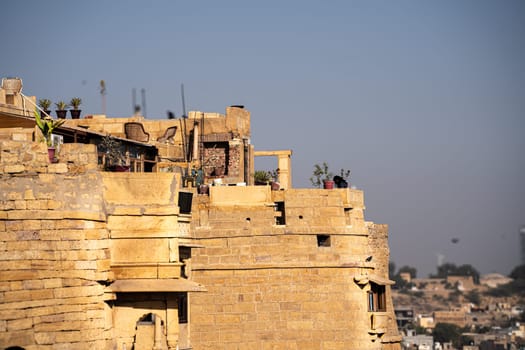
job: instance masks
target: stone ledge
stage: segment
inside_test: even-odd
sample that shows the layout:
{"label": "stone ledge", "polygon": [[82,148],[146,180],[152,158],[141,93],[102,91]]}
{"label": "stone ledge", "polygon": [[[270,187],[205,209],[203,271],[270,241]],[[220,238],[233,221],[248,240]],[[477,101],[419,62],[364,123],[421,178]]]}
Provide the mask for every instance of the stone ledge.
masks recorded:
{"label": "stone ledge", "polygon": [[99,221],[105,221],[105,214],[100,212],[78,211],[71,211],[49,210],[25,210],[16,210],[4,211],[2,215],[3,219],[14,220],[35,220],[40,219],[51,220],[74,219],[81,219]]}

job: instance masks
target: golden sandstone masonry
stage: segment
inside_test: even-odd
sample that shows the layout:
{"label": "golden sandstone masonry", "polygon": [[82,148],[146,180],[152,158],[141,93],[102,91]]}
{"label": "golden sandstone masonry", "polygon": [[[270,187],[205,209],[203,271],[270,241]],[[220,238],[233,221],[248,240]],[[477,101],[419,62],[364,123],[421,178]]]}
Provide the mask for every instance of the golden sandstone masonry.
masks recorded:
{"label": "golden sandstone masonry", "polygon": [[[240,106],[228,107],[225,114],[192,112],[184,125],[181,120],[152,121],[139,117],[115,119],[97,116],[68,121],[55,133],[64,138],[55,162],[50,162],[45,144],[40,142],[30,113],[21,109],[20,95],[2,99],[6,92],[0,89],[0,349],[15,347],[26,349],[165,349],[328,350],[343,349],[398,350],[400,346],[388,281],[388,227],[365,221],[363,192],[356,189],[298,189],[291,186],[291,151],[255,151],[250,142],[250,113]],[[108,172],[103,167],[105,155],[96,144],[109,132],[124,144],[132,172]],[[267,185],[253,186],[253,158],[257,156],[277,156],[280,169],[280,189]],[[131,140],[124,127],[127,122],[140,123],[149,137],[147,142]],[[175,125],[178,132],[171,138],[161,137]],[[202,169],[199,175],[187,169]],[[197,187],[198,183],[216,186]]]}
{"label": "golden sandstone masonry", "polygon": [[83,344],[76,348],[108,348],[112,337],[111,326],[107,314],[110,310],[105,300],[104,281],[109,280],[109,239],[103,212],[104,207],[100,177],[89,162],[94,153],[79,153],[77,145],[64,145],[71,159],[75,159],[68,168],[67,163],[57,164],[48,164],[46,150],[43,144],[4,141],[0,143],[1,160],[0,203],[2,210],[0,214],[0,292],[0,347],[19,346],[29,349],[68,348],[73,344]]}
{"label": "golden sandstone masonry", "polygon": [[[265,196],[256,196],[260,201],[221,201],[222,196],[199,197],[192,224],[195,236],[205,248],[198,249],[192,259],[193,279],[207,286],[208,292],[192,296],[192,340],[195,348],[212,349],[229,349],[233,348],[256,349],[396,349],[399,343],[392,307],[389,288],[385,288],[388,262],[388,252],[386,248],[386,226],[363,222],[362,191],[348,189],[326,190],[304,190],[272,191],[267,187],[255,187],[251,188],[236,187],[226,190],[238,192],[237,198],[250,198],[249,194],[241,196],[242,192],[259,190],[266,191]],[[372,285],[381,284],[387,306],[371,314],[367,300],[371,280]],[[276,218],[282,215],[273,204],[283,202],[286,221],[283,225],[276,225]],[[213,188],[219,192],[227,189]]]}

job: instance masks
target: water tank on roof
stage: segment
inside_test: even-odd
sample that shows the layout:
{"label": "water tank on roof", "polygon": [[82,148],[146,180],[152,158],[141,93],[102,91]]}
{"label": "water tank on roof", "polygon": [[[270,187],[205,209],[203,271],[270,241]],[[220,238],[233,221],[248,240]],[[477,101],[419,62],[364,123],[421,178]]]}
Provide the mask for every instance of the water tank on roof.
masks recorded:
{"label": "water tank on roof", "polygon": [[6,95],[13,95],[21,92],[22,90],[22,79],[18,78],[11,78],[7,77],[9,78],[3,78],[2,81],[2,87],[5,91]]}

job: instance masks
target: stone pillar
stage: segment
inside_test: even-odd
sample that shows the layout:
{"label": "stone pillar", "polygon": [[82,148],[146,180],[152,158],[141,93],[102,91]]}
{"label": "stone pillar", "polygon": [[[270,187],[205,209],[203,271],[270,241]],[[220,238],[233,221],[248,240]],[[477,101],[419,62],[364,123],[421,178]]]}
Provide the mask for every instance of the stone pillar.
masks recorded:
{"label": "stone pillar", "polygon": [[193,161],[199,161],[199,126],[198,122],[194,122],[194,129],[193,150]]}
{"label": "stone pillar", "polygon": [[174,350],[178,348],[179,329],[178,318],[178,306],[177,299],[171,296],[166,299],[167,306],[166,315],[167,315],[166,320],[167,339],[168,349],[170,350]]}
{"label": "stone pillar", "polygon": [[154,343],[153,350],[161,350],[162,348],[162,341],[161,343],[162,337],[162,333],[161,318],[157,315],[155,315],[154,332]]}
{"label": "stone pillar", "polygon": [[280,151],[254,151],[254,156],[278,156],[278,180],[281,189],[288,189],[292,188],[291,165],[291,158],[292,150],[282,150]]}
{"label": "stone pillar", "polygon": [[288,152],[284,151],[278,154],[278,176],[279,174],[278,180],[281,185],[281,188],[286,189],[290,189],[292,186],[291,162],[291,151]]}

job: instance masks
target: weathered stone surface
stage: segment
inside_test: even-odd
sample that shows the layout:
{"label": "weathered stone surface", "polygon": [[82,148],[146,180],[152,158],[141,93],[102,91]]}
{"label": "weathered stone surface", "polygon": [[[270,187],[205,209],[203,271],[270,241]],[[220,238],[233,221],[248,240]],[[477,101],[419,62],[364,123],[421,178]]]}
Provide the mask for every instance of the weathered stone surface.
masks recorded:
{"label": "weathered stone surface", "polygon": [[[360,190],[291,190],[284,192],[286,231],[276,227],[272,207],[234,204],[235,194],[228,202],[198,201],[193,208],[198,218],[206,216],[205,227],[200,227],[201,220],[192,220],[192,231],[204,247],[196,250],[192,259],[193,279],[209,287],[207,293],[193,295],[191,300],[192,338],[194,348],[262,348],[266,346],[282,349],[332,349],[382,349],[382,343],[370,337],[370,316],[367,304],[367,287],[363,288],[354,281],[354,277],[366,271],[388,277],[388,251],[386,226],[347,225],[362,217],[363,204]],[[319,235],[330,236],[330,243],[326,246],[319,246]],[[396,323],[387,325],[390,333],[397,333]],[[366,261],[367,256],[374,253],[374,263]],[[393,308],[390,304],[388,313],[393,319]],[[351,211],[344,208],[352,201]],[[238,337],[240,328],[243,336]],[[227,193],[227,187],[220,190]]]}
{"label": "weathered stone surface", "polygon": [[[197,349],[331,349],[398,350],[400,342],[393,340],[397,333],[388,285],[386,289],[387,310],[379,315],[368,311],[367,294],[371,285],[355,283],[356,276],[374,274],[385,279],[388,274],[387,226],[364,222],[363,192],[349,189],[271,191],[269,186],[213,186],[209,196],[194,194],[192,212],[180,214],[178,199],[182,175],[173,172],[143,173],[110,173],[98,171],[98,153],[95,145],[63,144],[58,163],[49,163],[45,144],[29,142],[32,131],[12,137],[25,142],[0,141],[0,348],[17,345],[28,349],[113,349],[132,348],[137,336],[137,322],[157,319],[170,346]],[[250,135],[250,114],[242,108],[229,107],[226,115],[195,112],[190,118],[194,129],[206,116],[204,147],[198,150],[211,157],[214,172],[224,172],[225,183],[243,182],[245,151],[253,157],[253,146],[244,144],[243,138]],[[123,121],[143,122],[153,139],[163,134],[169,122],[151,121],[138,117],[117,120],[96,117],[79,121],[67,120],[68,125],[81,125],[124,138]],[[125,279],[146,279],[147,292],[127,292],[110,288]],[[173,143],[167,142],[159,148],[160,156],[180,155],[181,134],[177,134]],[[179,320],[179,312],[187,292],[191,291],[188,304],[189,324]],[[387,333],[383,338],[369,329],[377,318]],[[201,283],[205,288],[193,289],[185,277]],[[187,281],[178,285],[160,282]],[[370,254],[374,256],[373,262],[365,261]],[[167,284],[171,289],[155,290]]]}

